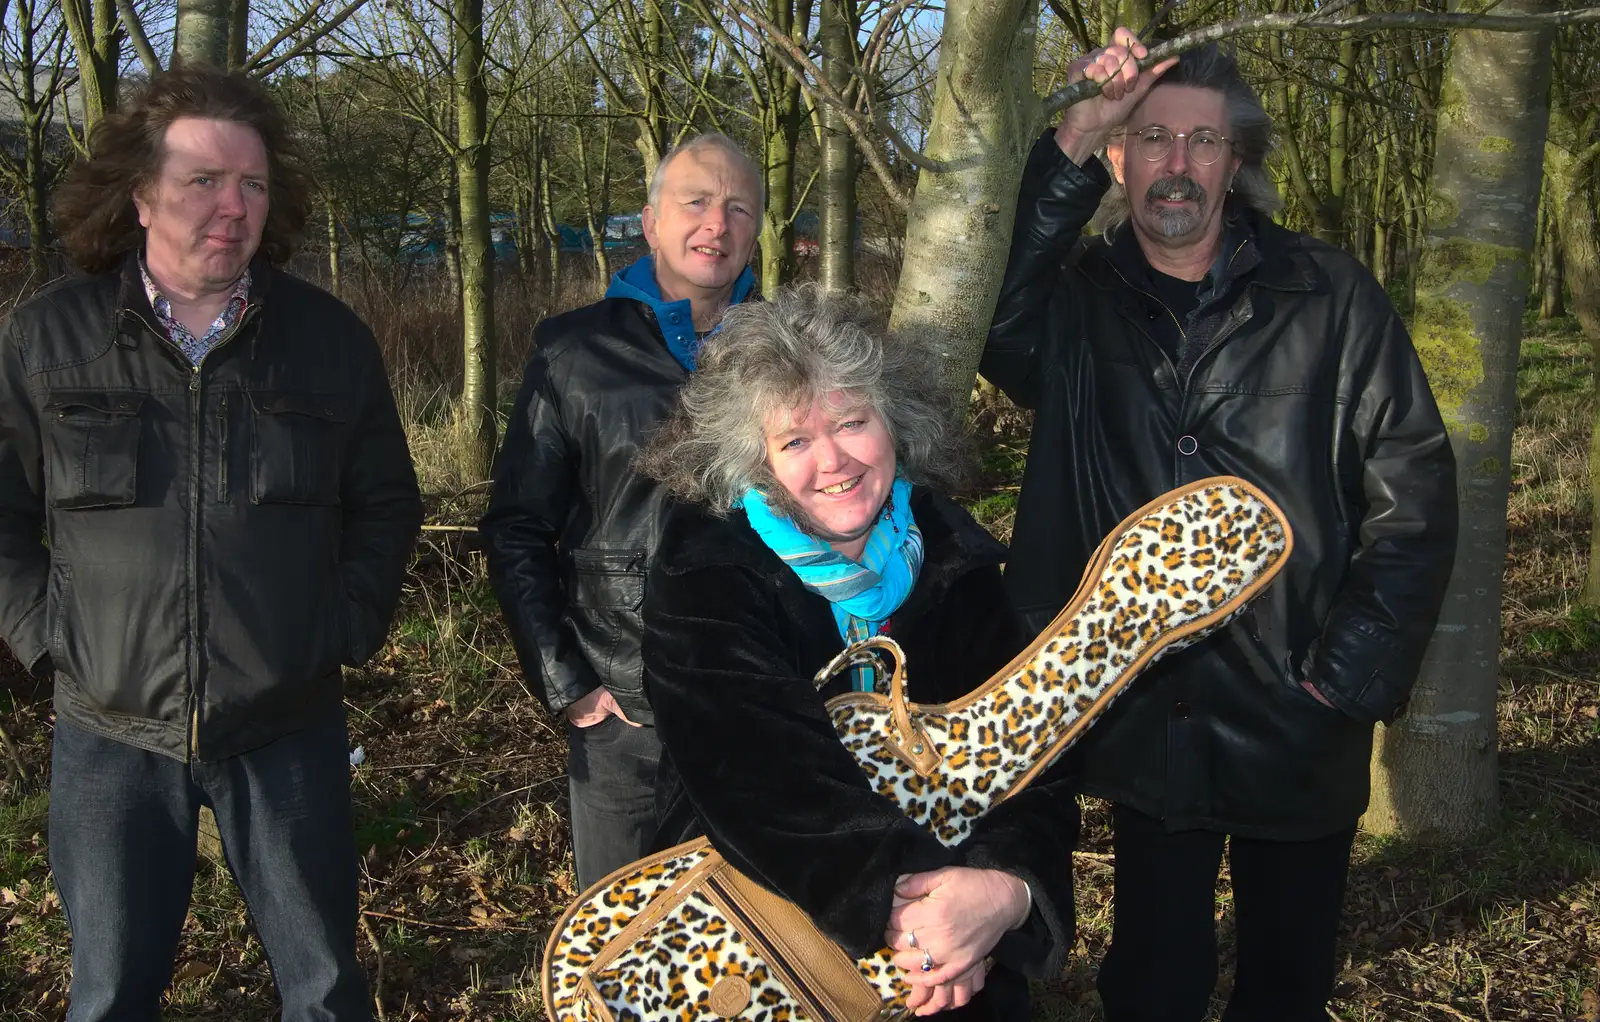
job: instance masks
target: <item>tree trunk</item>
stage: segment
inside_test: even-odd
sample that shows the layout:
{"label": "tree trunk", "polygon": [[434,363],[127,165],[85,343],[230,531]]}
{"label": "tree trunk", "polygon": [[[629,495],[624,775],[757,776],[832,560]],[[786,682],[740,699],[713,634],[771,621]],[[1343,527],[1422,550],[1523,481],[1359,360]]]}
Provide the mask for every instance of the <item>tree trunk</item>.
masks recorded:
{"label": "tree trunk", "polygon": [[[1600,222],[1597,218],[1596,202],[1600,200],[1595,164],[1575,168],[1573,153],[1587,148],[1600,134],[1600,113],[1585,112],[1579,121],[1565,102],[1551,129],[1561,137],[1546,148],[1547,204],[1553,219],[1546,232],[1560,245],[1561,277],[1571,294],[1571,309],[1592,349],[1594,366],[1600,367]],[[1581,602],[1589,607],[1600,607],[1600,510],[1595,511],[1591,525],[1590,554]],[[1589,462],[1592,507],[1600,507],[1600,454],[1600,403],[1596,403],[1592,427]],[[1596,396],[1600,399],[1600,370],[1591,377]]]}
{"label": "tree trunk", "polygon": [[107,113],[115,109],[122,40],[113,0],[63,0],[63,15],[68,25],[76,58],[85,135]]}
{"label": "tree trunk", "polygon": [[230,33],[233,20],[233,7],[235,0],[179,0],[176,12],[174,48],[171,65],[206,64],[220,68],[228,67]]}
{"label": "tree trunk", "polygon": [[[1566,213],[1561,231],[1566,277],[1572,292],[1572,308],[1592,349],[1592,364],[1600,368],[1600,225],[1597,221],[1596,206],[1600,193],[1591,170],[1582,184],[1572,190],[1565,202]],[[1591,607],[1600,607],[1600,370],[1591,377],[1595,395],[1589,459],[1591,506],[1597,510],[1592,514],[1590,552],[1581,603]]]}
{"label": "tree trunk", "polygon": [[484,47],[483,0],[454,0],[456,59],[455,102],[457,118],[457,152],[455,157],[461,224],[461,300],[464,346],[464,374],[459,426],[464,433],[462,476],[471,483],[488,478],[497,439],[496,343],[493,298],[493,252],[490,223],[489,173],[490,169]]}
{"label": "tree trunk", "polygon": [[[764,109],[764,172],[766,200],[760,235],[761,284],[763,295],[770,295],[792,277],[794,265],[792,208],[798,139],[803,113],[799,83],[773,58],[762,52],[768,86],[768,101]],[[779,31],[789,35],[797,24],[802,29],[810,23],[810,0],[768,0],[768,16]]]}
{"label": "tree trunk", "polygon": [[[17,6],[17,20],[13,27],[20,59],[14,70],[21,142],[23,147],[22,172],[21,189],[29,236],[28,264],[31,287],[38,287],[50,278],[49,252],[50,246],[46,144],[46,132],[56,94],[40,94],[39,81],[41,73],[47,73],[44,62],[51,59],[37,51],[44,25],[36,18],[34,4],[21,1]],[[59,61],[62,51],[58,46],[55,59]]]}
{"label": "tree trunk", "polygon": [[[605,232],[607,224],[607,196],[602,196],[597,203],[594,187],[591,183],[590,166],[588,151],[583,134],[584,126],[581,120],[573,123],[578,161],[580,195],[582,200],[586,223],[592,240],[592,255],[594,260],[599,290],[608,287],[610,277],[609,258],[605,248]],[[604,148],[609,153],[612,122],[608,120],[603,129]],[[605,190],[607,184],[603,170],[600,185]]]}
{"label": "tree trunk", "polygon": [[249,0],[230,0],[231,5],[229,23],[227,66],[230,70],[242,70],[249,55],[248,40]]}
{"label": "tree trunk", "polygon": [[639,79],[643,96],[643,114],[639,119],[639,135],[635,144],[642,158],[644,179],[647,186],[668,147],[668,128],[663,95],[666,89],[663,64],[664,34],[667,29],[665,17],[658,0],[645,0],[645,14],[642,27],[643,54],[635,57],[639,62]]}
{"label": "tree trunk", "polygon": [[[1451,431],[1458,469],[1461,522],[1454,572],[1442,614],[1406,715],[1377,733],[1373,758],[1373,799],[1364,822],[1371,831],[1427,841],[1453,841],[1487,826],[1496,812],[1496,703],[1511,441],[1516,409],[1516,371],[1548,121],[1552,35],[1461,32],[1452,40],[1441,102],[1430,214],[1414,334],[1434,391]],[[1551,0],[1508,0],[1496,10],[1502,14],[1551,10]]]}
{"label": "tree trunk", "polygon": [[[1347,223],[1348,175],[1350,162],[1349,141],[1351,106],[1348,90],[1355,78],[1358,44],[1353,34],[1346,34],[1341,37],[1335,90],[1331,92],[1329,106],[1328,194],[1323,215],[1319,219],[1319,235],[1331,244],[1344,245],[1347,239]],[[1360,14],[1360,0],[1351,7],[1351,14]]]}
{"label": "tree trunk", "polygon": [[1386,136],[1379,144],[1377,168],[1375,172],[1372,199],[1372,225],[1371,270],[1381,286],[1387,287],[1389,278],[1388,253],[1389,246],[1387,220],[1389,185],[1389,141]]}
{"label": "tree trunk", "polygon": [[992,317],[1006,263],[1016,209],[1017,183],[1040,119],[1031,79],[1037,18],[1037,0],[950,0],[946,8],[926,158],[943,166],[920,171],[905,235],[904,256],[890,325],[927,339],[928,349],[943,359],[953,385],[963,396],[969,392]]}
{"label": "tree trunk", "polygon": [[540,204],[542,215],[542,227],[548,254],[546,269],[548,275],[546,297],[550,307],[554,309],[559,301],[560,285],[561,240],[559,228],[555,219],[554,208],[550,187],[550,170],[545,148],[541,146],[539,157],[540,168],[539,172]]}
{"label": "tree trunk", "polygon": [[[819,228],[819,274],[821,286],[828,292],[845,292],[854,287],[854,225],[857,205],[856,192],[855,143],[846,126],[843,114],[831,104],[823,104],[821,110],[823,126],[821,188],[822,213]],[[830,83],[841,92],[847,87],[855,60],[854,4],[849,0],[821,0],[823,69]]]}
{"label": "tree trunk", "polygon": [[1563,251],[1563,238],[1566,228],[1562,223],[1556,204],[1556,199],[1552,195],[1552,200],[1546,207],[1542,224],[1544,238],[1539,250],[1540,258],[1540,318],[1548,320],[1566,315],[1564,297],[1565,281]]}

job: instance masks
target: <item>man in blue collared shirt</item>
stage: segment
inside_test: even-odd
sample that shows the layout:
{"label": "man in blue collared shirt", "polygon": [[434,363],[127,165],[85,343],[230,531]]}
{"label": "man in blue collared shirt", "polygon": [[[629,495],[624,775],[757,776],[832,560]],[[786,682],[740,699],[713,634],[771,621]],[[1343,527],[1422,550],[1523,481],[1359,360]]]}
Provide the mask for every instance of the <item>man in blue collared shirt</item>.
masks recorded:
{"label": "man in blue collared shirt", "polygon": [[725,309],[749,296],[755,280],[749,268],[763,203],[759,170],[730,139],[711,133],[685,142],[664,156],[651,180],[642,226],[652,252],[616,275],[601,301],[541,322],[499,459],[489,508],[482,522],[491,579],[507,618],[525,675],[552,715],[562,714],[568,726],[572,838],[579,885],[587,886],[646,853],[655,834],[654,784],[659,750],[642,684],[639,613],[647,565],[658,539],[665,493],[631,468],[635,449],[673,405],[704,337],[714,331]]}

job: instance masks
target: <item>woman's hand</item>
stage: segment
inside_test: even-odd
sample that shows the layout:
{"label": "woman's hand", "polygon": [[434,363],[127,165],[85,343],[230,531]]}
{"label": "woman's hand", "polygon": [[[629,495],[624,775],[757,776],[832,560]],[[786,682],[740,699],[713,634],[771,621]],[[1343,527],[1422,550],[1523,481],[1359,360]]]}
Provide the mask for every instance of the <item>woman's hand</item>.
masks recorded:
{"label": "woman's hand", "polygon": [[[953,867],[899,877],[885,941],[896,951],[893,961],[904,970],[914,990],[908,1003],[920,1016],[963,1005],[982,987],[985,971],[983,961],[1005,932],[1023,924],[1030,904],[1026,887],[1020,879],[998,870]],[[921,968],[931,958],[934,967],[926,972]]]}
{"label": "woman's hand", "polygon": [[987,961],[980,961],[965,973],[948,982],[929,986],[914,986],[907,999],[907,1006],[915,1015],[925,1016],[964,1006],[984,987],[988,969]]}

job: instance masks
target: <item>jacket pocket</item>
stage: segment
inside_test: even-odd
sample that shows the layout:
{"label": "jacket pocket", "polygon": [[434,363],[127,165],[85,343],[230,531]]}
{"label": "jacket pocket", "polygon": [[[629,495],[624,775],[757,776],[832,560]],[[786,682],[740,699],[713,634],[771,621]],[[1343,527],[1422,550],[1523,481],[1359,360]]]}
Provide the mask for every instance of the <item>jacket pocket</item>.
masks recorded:
{"label": "jacket pocket", "polygon": [[132,506],[137,500],[138,457],[142,430],[141,410],[146,396],[138,394],[93,392],[57,392],[50,395],[45,406],[45,457],[48,473],[48,501],[54,509],[114,508]]}
{"label": "jacket pocket", "polygon": [[574,549],[573,554],[573,585],[570,598],[572,606],[586,609],[638,611],[644,596],[646,556],[644,550],[606,550]]}
{"label": "jacket pocket", "polygon": [[341,429],[345,419],[332,399],[326,396],[254,390],[249,395],[253,413],[253,434],[250,461],[252,503],[334,505],[340,502]]}
{"label": "jacket pocket", "polygon": [[608,550],[573,549],[573,572],[569,593],[568,618],[578,638],[581,649],[604,683],[615,692],[637,692],[641,690],[640,661],[641,606],[644,598],[646,553],[642,550]]}

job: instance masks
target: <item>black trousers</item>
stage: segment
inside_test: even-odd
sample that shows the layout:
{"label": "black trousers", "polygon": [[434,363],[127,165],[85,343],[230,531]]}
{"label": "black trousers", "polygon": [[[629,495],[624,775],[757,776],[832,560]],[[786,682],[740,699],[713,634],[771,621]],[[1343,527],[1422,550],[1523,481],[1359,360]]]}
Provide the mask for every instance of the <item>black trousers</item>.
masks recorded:
{"label": "black trousers", "polygon": [[1120,805],[1113,806],[1115,866],[1114,937],[1096,980],[1107,1022],[1200,1022],[1205,1016],[1218,971],[1215,925],[1216,883],[1225,843],[1228,851],[1233,890],[1237,956],[1235,980],[1224,1022],[1323,1022],[1336,974],[1335,944],[1355,827],[1311,841],[1267,841],[1198,830],[1168,833],[1161,821]]}
{"label": "black trousers", "polygon": [[653,726],[632,726],[613,715],[600,723],[584,729],[568,724],[571,833],[580,890],[588,888],[611,872],[649,853],[656,832],[655,793],[660,744]]}

